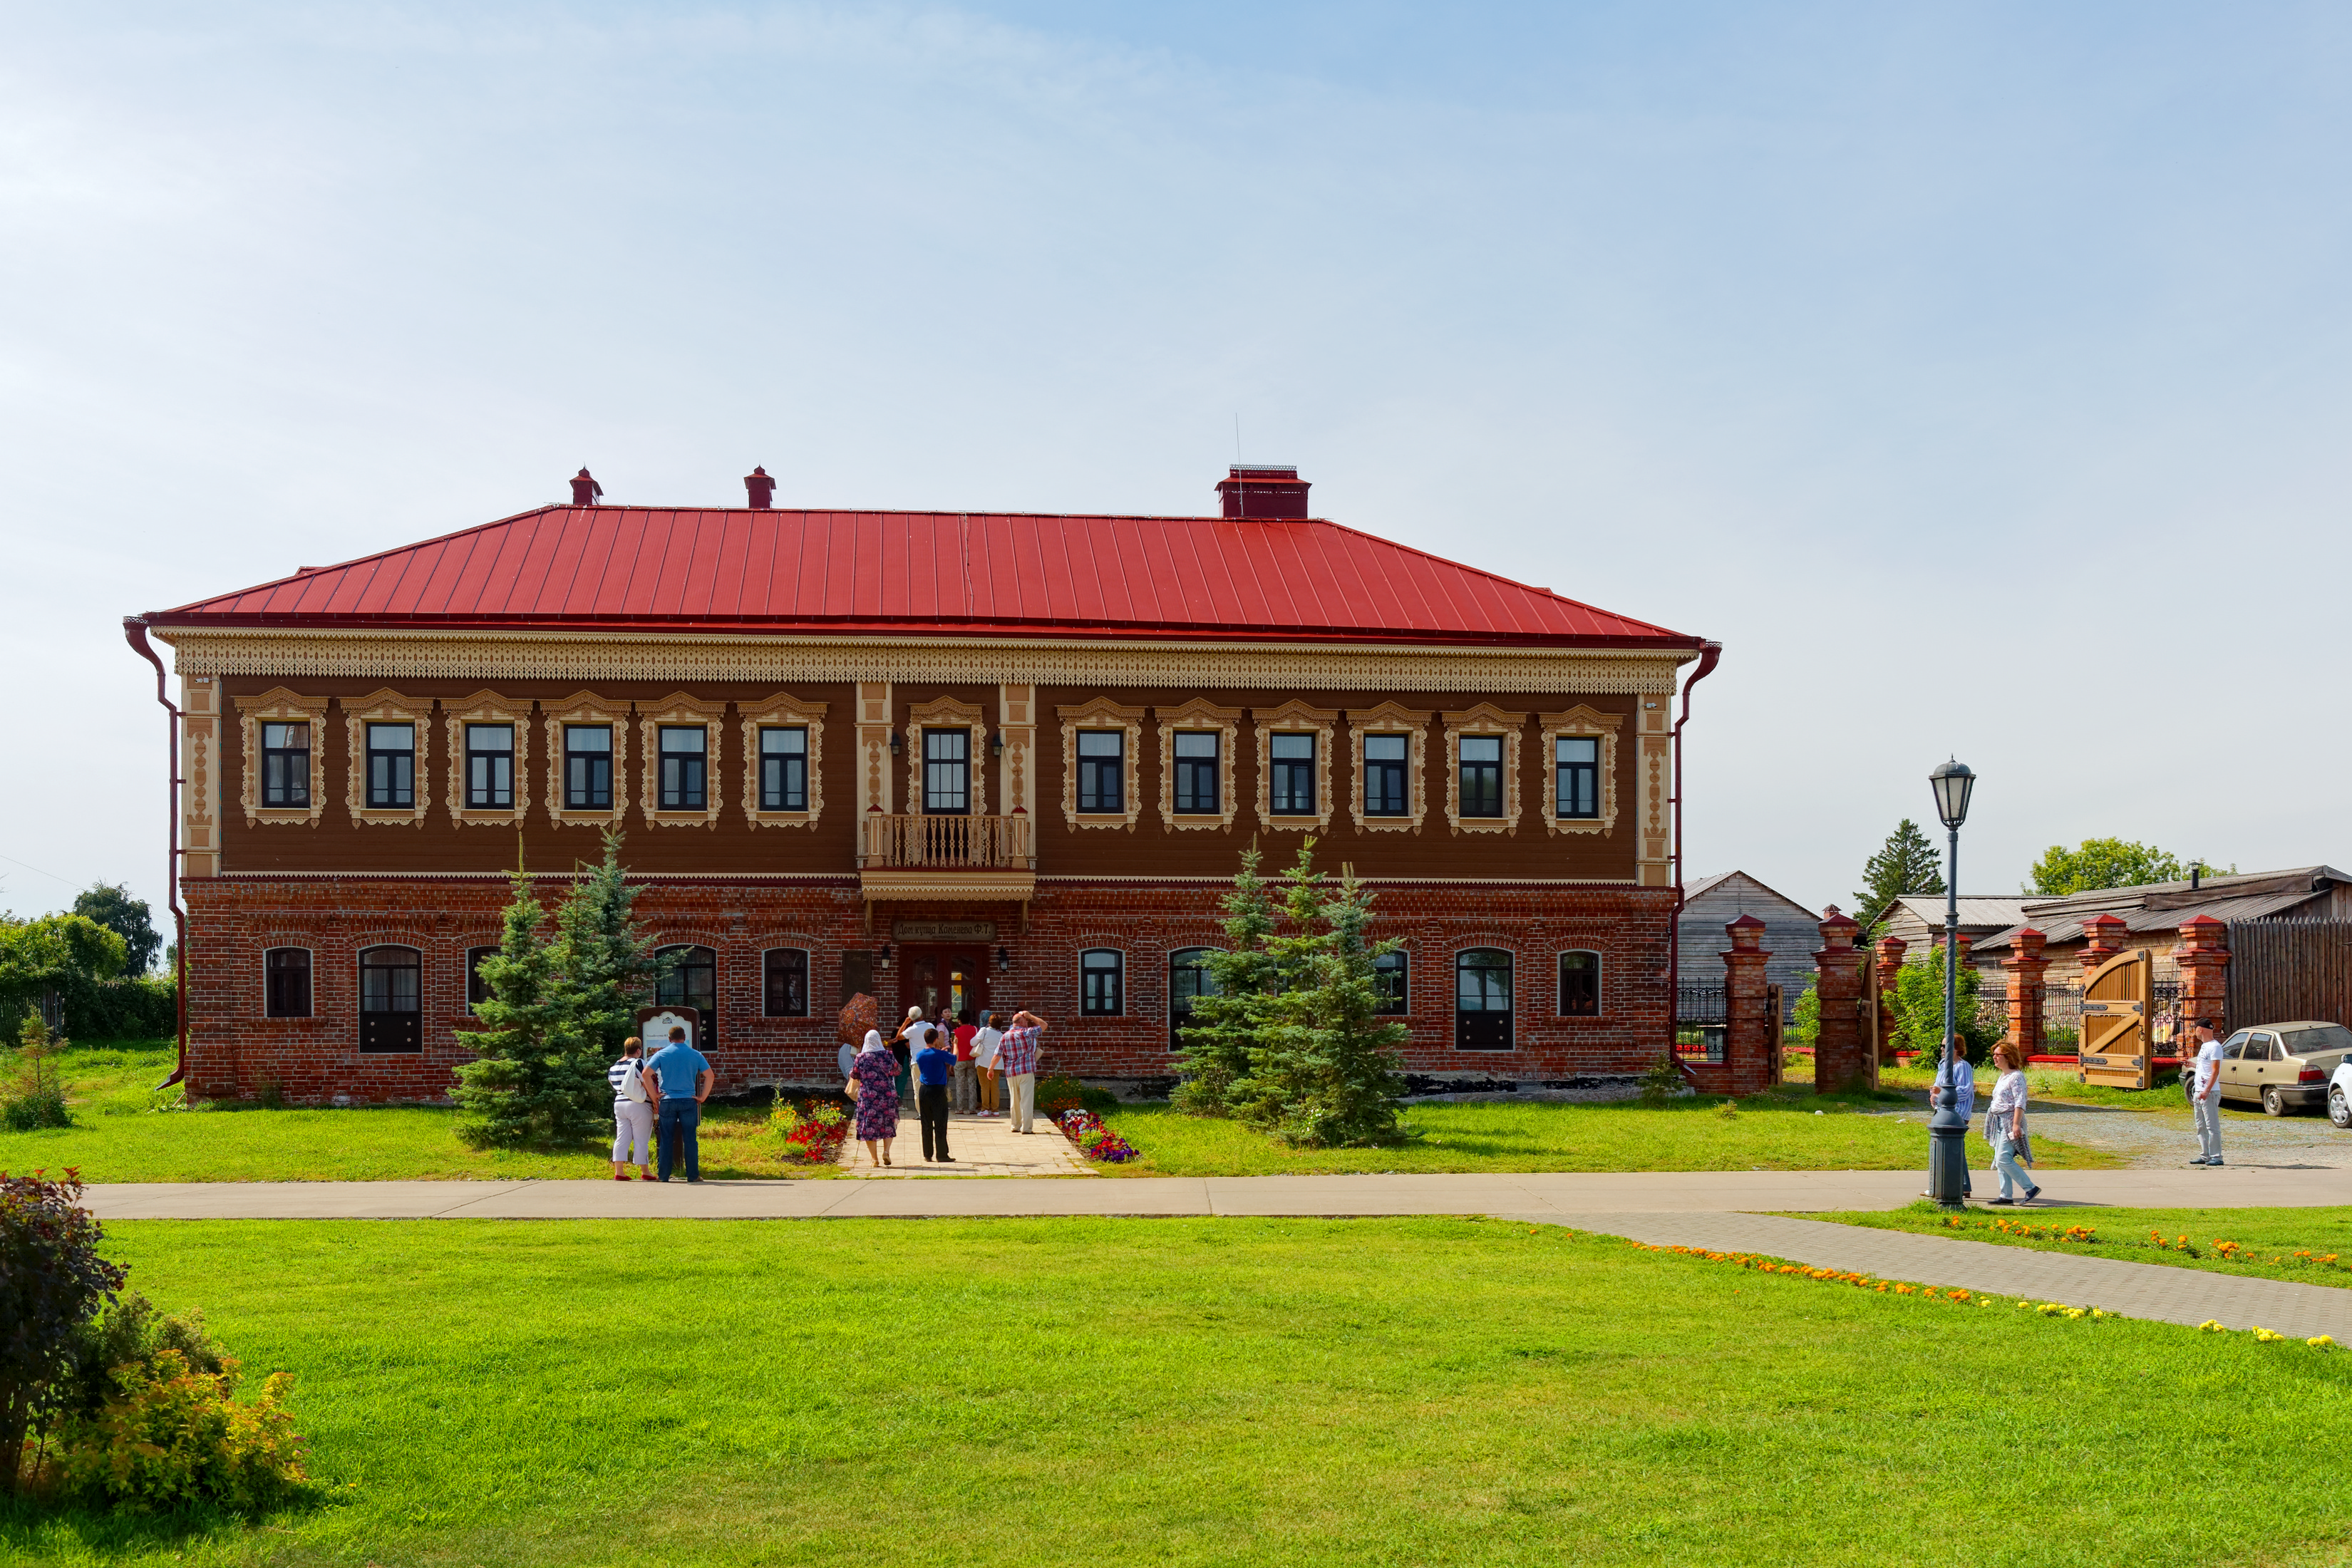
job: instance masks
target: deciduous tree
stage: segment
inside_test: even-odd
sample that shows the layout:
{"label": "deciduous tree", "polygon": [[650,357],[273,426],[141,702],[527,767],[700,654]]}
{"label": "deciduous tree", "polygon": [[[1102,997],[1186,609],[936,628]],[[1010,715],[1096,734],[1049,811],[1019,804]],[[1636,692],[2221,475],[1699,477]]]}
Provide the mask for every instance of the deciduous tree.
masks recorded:
{"label": "deciduous tree", "polygon": [[2084,891],[2183,880],[2189,875],[2187,862],[2154,846],[2110,837],[2087,839],[2074,848],[2052,845],[2032,867],[2032,882],[2022,889],[2026,892],[2054,897]]}
{"label": "deciduous tree", "polygon": [[150,973],[163,941],[152,924],[150,906],[145,900],[134,899],[124,885],[97,883],[79,895],[71,911],[92,920],[122,936],[126,948],[124,972],[134,976]]}

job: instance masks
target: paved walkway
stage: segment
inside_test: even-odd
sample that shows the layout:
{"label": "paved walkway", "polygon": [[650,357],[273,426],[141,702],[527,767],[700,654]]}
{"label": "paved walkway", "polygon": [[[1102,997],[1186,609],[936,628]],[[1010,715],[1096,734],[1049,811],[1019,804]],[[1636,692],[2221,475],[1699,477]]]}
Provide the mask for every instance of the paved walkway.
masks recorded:
{"label": "paved walkway", "polygon": [[[839,1217],[870,1215],[1535,1215],[1551,1218],[1591,1214],[1777,1212],[1893,1209],[1920,1195],[1919,1172],[1876,1172],[1378,1174],[1202,1178],[982,1179],[945,1182],[803,1180],[709,1182],[698,1186],[603,1181],[138,1184],[92,1185],[84,1200],[101,1218],[566,1217]],[[2233,1167],[2045,1173],[2044,1208],[2081,1205],[2282,1207],[2352,1205],[2352,1169],[2292,1170]],[[1979,1172],[1978,1192],[1991,1193],[1993,1178]],[[1042,1132],[1014,1142],[1051,1143]]]}
{"label": "paved walkway", "polygon": [[1097,1173],[1053,1124],[1039,1117],[1028,1135],[1014,1132],[1007,1118],[950,1117],[948,1142],[953,1161],[944,1163],[924,1162],[919,1121],[911,1117],[901,1117],[891,1153],[893,1164],[878,1167],[871,1165],[864,1145],[854,1139],[845,1143],[838,1163],[843,1170],[862,1178],[967,1176],[1092,1176]]}
{"label": "paved walkway", "polygon": [[2019,1299],[2097,1307],[2131,1316],[2192,1325],[2214,1319],[2235,1330],[2261,1326],[2302,1339],[2326,1333],[2352,1345],[2352,1289],[2053,1252],[1765,1215],[1651,1214],[1581,1216],[1575,1226],[1650,1243],[1768,1254],[1816,1267],[1866,1272],[1884,1278],[1968,1289]]}
{"label": "paved walkway", "polygon": [[[2063,1105],[2036,1101],[2030,1106],[2031,1128],[2037,1138],[2122,1154],[2137,1168],[2183,1164],[2200,1152],[2191,1120],[2184,1114],[2158,1113],[2122,1109]],[[2323,1114],[2275,1118],[2231,1110],[2223,1118],[2224,1155],[2231,1163],[2298,1167],[2352,1165],[2352,1133],[2336,1129]],[[1895,1119],[1926,1128],[1928,1117],[1925,1109],[1893,1111]],[[1978,1127],[1982,1127],[1980,1091]]]}

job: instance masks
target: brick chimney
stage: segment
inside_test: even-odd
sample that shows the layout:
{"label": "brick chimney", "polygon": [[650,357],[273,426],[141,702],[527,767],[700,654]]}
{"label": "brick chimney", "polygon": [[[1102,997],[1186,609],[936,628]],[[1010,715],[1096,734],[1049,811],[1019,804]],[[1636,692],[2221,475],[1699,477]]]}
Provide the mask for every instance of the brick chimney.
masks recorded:
{"label": "brick chimney", "polygon": [[594,480],[587,468],[583,467],[571,481],[573,506],[582,507],[595,505],[603,493],[602,487]]}
{"label": "brick chimney", "polygon": [[1295,465],[1234,465],[1229,470],[1229,476],[1215,487],[1221,498],[1223,516],[1229,519],[1307,520],[1310,484],[1299,479]]}
{"label": "brick chimney", "polygon": [[765,474],[764,466],[755,466],[752,473],[744,479],[748,495],[748,506],[754,510],[772,510],[775,480]]}

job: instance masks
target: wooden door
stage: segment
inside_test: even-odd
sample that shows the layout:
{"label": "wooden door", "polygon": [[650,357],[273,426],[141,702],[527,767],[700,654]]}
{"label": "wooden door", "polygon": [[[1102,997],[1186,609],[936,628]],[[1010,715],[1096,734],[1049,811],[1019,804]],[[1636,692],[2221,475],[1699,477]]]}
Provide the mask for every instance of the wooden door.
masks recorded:
{"label": "wooden door", "polygon": [[900,1017],[907,1006],[922,1006],[926,1017],[953,1028],[961,1013],[969,1012],[976,1022],[989,1005],[989,953],[984,945],[925,945],[907,947],[903,960]]}
{"label": "wooden door", "polygon": [[2150,1026],[2153,1016],[2153,965],[2146,950],[2137,950],[2121,954],[2104,964],[2086,980],[2083,994],[2078,1078],[2084,1082],[2145,1090],[2153,1086],[2154,1053]]}

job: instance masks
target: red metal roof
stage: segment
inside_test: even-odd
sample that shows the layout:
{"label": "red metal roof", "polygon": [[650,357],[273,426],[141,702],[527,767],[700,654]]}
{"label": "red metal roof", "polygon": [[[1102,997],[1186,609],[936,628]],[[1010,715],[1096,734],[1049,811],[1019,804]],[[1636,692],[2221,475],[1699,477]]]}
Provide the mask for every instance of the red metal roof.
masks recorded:
{"label": "red metal roof", "polygon": [[1323,521],[1229,520],[1221,518],[549,506],[465,531],[150,615],[153,626],[375,626],[425,629],[683,629],[733,632],[1246,639],[1696,647],[1699,640]]}

